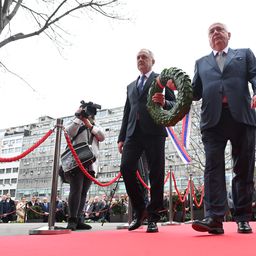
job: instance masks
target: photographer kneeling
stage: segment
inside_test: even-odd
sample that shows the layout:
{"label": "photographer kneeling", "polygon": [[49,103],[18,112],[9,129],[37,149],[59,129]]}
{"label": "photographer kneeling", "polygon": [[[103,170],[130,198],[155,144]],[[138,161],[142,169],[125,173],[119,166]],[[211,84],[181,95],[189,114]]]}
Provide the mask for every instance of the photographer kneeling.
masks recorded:
{"label": "photographer kneeling", "polygon": [[[76,117],[69,126],[66,127],[66,130],[72,141],[73,146],[83,142],[86,142],[92,146],[92,150],[96,159],[94,163],[85,166],[91,176],[95,177],[95,173],[97,172],[97,160],[99,152],[99,142],[103,141],[105,138],[103,131],[100,127],[96,125],[94,120],[97,110],[102,107],[91,102],[87,103],[81,101],[81,106],[75,114]],[[81,217],[86,200],[87,193],[89,189],[92,182],[90,179],[89,180],[78,166],[74,169],[70,171],[64,173],[65,179],[70,183],[70,191],[68,200],[69,214],[67,229],[75,230],[88,229],[93,228],[89,225],[84,223],[83,222]]]}

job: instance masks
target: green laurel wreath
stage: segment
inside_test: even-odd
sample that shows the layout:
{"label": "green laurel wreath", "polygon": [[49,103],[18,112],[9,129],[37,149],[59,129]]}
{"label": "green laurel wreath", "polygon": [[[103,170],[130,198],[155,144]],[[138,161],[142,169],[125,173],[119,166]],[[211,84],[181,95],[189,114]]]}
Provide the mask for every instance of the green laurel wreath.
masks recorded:
{"label": "green laurel wreath", "polygon": [[[170,126],[174,126],[178,122],[189,112],[192,101],[192,97],[193,97],[191,81],[188,75],[182,70],[174,67],[168,69],[164,69],[160,74],[158,78],[153,81],[149,90],[147,101],[147,107],[150,114],[154,121],[158,124],[163,125],[167,127]],[[166,87],[167,83],[170,78],[174,83],[178,92],[174,106],[169,110],[164,110],[160,105],[153,102],[152,97],[155,93],[163,91],[164,87]]]}

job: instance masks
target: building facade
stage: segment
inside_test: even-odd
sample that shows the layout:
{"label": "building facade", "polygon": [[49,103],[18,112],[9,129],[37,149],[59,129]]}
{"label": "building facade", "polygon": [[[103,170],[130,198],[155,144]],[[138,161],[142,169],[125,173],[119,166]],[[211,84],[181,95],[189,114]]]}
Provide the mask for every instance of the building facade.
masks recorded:
{"label": "building facade", "polygon": [[[50,197],[51,192],[53,168],[53,163],[56,134],[55,131],[49,138],[27,156],[18,161],[5,163],[0,163],[0,195],[10,193],[12,197],[19,199],[23,196],[30,197],[33,195],[40,197]],[[192,119],[192,123],[189,149],[187,150],[192,159],[189,164],[183,163],[180,157],[169,138],[167,138],[165,151],[166,159],[165,168],[166,174],[172,169],[174,172],[178,188],[182,191],[187,188],[189,176],[193,174],[194,183],[198,186],[203,184],[204,154],[199,126],[199,104],[193,103],[190,114]],[[122,121],[123,111],[123,107],[99,110],[96,116],[97,123],[105,130],[106,140],[100,143],[100,153],[97,180],[102,183],[108,182],[114,179],[120,171],[120,162],[121,156],[117,148],[117,140]],[[51,129],[55,128],[56,120],[48,116],[44,116],[39,118],[38,122],[21,127],[12,128],[0,131],[0,157],[9,157],[18,155],[34,145],[38,141]],[[89,192],[89,197],[102,194],[110,195],[115,187],[118,194],[125,193],[125,187],[121,177],[119,183],[115,183],[109,186],[101,186],[93,184]],[[58,186],[58,192],[60,197],[64,199],[69,195],[69,184],[62,184],[59,179]],[[181,139],[182,122],[179,122],[174,128],[177,137]],[[66,146],[65,138],[62,132],[61,145],[61,152],[63,152]],[[74,118],[73,116],[62,117],[64,126]],[[165,185],[165,190],[169,191],[169,180]],[[231,172],[229,172],[227,177],[227,183],[229,183]],[[227,169],[233,164],[227,161]]]}

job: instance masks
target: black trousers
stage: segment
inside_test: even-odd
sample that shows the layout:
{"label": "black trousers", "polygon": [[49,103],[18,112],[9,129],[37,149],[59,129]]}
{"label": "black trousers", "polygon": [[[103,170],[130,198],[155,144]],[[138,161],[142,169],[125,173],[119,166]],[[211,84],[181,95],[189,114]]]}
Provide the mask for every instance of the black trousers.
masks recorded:
{"label": "black trousers", "polygon": [[[133,136],[126,140],[124,144],[121,162],[121,171],[125,184],[127,193],[131,202],[132,207],[135,214],[139,215],[143,210],[147,209],[149,216],[149,221],[158,221],[160,218],[159,210],[163,209],[163,201],[164,179],[165,155],[165,137],[159,136],[146,135],[141,133],[141,132],[138,126]],[[148,162],[149,171],[150,193],[150,199],[148,205],[146,205],[144,194],[140,186],[137,181],[136,174],[137,169],[138,171],[138,160],[144,151]]]}
{"label": "black trousers", "polygon": [[76,170],[64,175],[68,175],[68,179],[70,184],[70,191],[68,199],[68,201],[69,217],[76,218],[81,218],[81,216],[86,200],[87,193],[91,185],[92,181],[86,177],[84,173],[78,168],[76,168]]}
{"label": "black trousers", "polygon": [[222,113],[219,123],[215,126],[209,129],[202,131],[202,139],[204,146],[206,158],[206,164],[204,176],[205,196],[204,201],[205,203],[206,217],[210,217],[223,218],[227,209],[227,197],[225,177],[225,148],[228,141],[230,141],[232,148],[233,169],[234,175],[232,182],[232,194],[234,206],[234,219],[237,221],[249,221],[251,218],[252,210],[251,203],[252,205],[253,181],[255,158],[255,127],[236,122],[232,117],[232,116],[228,107],[222,109]]}

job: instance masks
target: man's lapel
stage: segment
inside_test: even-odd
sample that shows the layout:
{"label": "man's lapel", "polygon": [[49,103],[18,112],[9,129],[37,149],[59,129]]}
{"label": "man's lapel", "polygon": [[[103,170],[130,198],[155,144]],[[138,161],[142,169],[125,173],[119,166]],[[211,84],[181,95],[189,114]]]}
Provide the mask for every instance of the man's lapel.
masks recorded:
{"label": "man's lapel", "polygon": [[146,83],[144,85],[143,92],[142,90],[141,97],[146,91],[147,93],[148,89],[151,85],[151,83],[152,83],[155,76],[155,74],[156,73],[152,72],[149,77],[146,81]]}
{"label": "man's lapel", "polygon": [[226,58],[223,70],[223,72],[228,65],[229,65],[231,61],[235,56],[237,52],[236,51],[229,48]]}
{"label": "man's lapel", "polygon": [[[226,67],[230,64],[231,60],[235,57],[236,53],[236,51],[229,48],[228,53],[227,53],[223,69],[223,73],[225,71]],[[214,69],[218,70],[220,73],[220,70],[217,63],[214,55],[213,52],[206,57],[207,61],[210,65],[214,67]]]}

